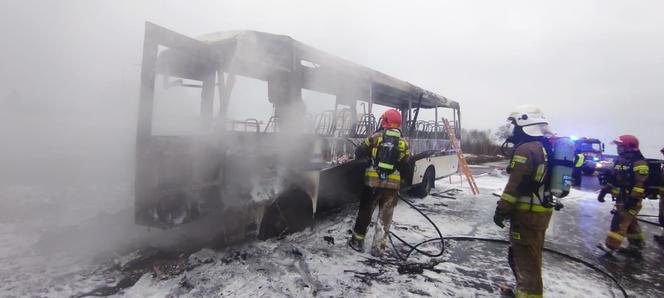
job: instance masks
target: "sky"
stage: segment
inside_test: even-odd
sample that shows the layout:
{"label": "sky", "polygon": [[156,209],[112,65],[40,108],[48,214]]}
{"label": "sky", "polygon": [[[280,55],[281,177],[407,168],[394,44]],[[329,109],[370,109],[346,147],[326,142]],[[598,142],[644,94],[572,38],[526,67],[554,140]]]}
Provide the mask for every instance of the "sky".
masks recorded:
{"label": "sky", "polygon": [[[662,158],[658,151],[664,144],[660,131],[664,117],[664,46],[664,2],[656,1],[327,1],[26,1],[3,0],[0,4],[0,99],[16,90],[24,100],[50,113],[67,115],[53,119],[75,126],[62,150],[86,143],[94,152],[100,143],[122,152],[131,151],[135,128],[144,21],[149,21],[189,36],[199,36],[216,31],[246,29],[286,35],[340,57],[369,67],[458,101],[462,110],[462,127],[493,130],[503,124],[513,106],[528,103],[540,106],[558,134],[595,137],[608,143],[619,134],[633,134],[640,138],[645,156]],[[9,124],[2,130],[15,135],[31,134]],[[32,140],[34,146],[41,146],[39,140]],[[3,144],[12,147],[5,138]]]}

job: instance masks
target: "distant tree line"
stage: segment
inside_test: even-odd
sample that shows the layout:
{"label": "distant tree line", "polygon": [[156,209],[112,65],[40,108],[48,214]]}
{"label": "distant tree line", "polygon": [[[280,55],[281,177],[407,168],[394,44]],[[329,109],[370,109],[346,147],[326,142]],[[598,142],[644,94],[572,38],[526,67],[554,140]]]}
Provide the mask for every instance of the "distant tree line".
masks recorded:
{"label": "distant tree line", "polygon": [[465,153],[481,155],[497,155],[501,154],[500,147],[502,143],[509,133],[506,127],[501,127],[494,133],[488,129],[487,130],[469,129],[461,129],[461,143],[462,151]]}

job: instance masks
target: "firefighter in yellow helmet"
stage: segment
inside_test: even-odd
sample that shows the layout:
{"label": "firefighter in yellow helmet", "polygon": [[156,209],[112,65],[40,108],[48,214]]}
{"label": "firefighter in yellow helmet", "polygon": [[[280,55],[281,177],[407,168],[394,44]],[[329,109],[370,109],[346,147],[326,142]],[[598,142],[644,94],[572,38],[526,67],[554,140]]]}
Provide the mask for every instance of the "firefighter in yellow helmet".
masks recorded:
{"label": "firefighter in yellow helmet", "polygon": [[[645,195],[645,183],[648,177],[649,171],[649,167],[644,157],[640,152],[638,139],[632,135],[622,135],[612,142],[617,146],[617,151],[619,156],[609,179],[610,183],[603,187],[603,192],[609,191],[616,200],[615,208],[609,232],[604,242],[598,243],[598,248],[610,254],[620,247],[624,239],[627,238],[629,245],[628,250],[636,252],[641,250],[645,244],[644,237],[639,224],[636,218],[642,207],[642,200]],[[598,200],[604,203],[604,196],[599,196]]]}
{"label": "firefighter in yellow helmet", "polygon": [[515,146],[514,152],[507,170],[510,175],[494,214],[494,223],[503,229],[505,220],[510,219],[510,246],[508,252],[508,261],[516,280],[516,288],[514,293],[516,297],[542,297],[543,293],[542,270],[542,254],[545,235],[554,208],[543,203],[545,178],[548,174],[548,164],[547,141],[544,134],[548,132],[548,122],[539,108],[531,105],[523,105],[515,108],[508,118],[513,127],[510,140]]}
{"label": "firefighter in yellow helmet", "polygon": [[375,256],[381,256],[387,246],[387,241],[394,209],[398,201],[398,194],[401,182],[401,173],[409,170],[408,160],[410,156],[408,144],[405,139],[401,137],[401,115],[397,110],[389,109],[380,117],[381,129],[369,137],[365,139],[355,152],[357,159],[369,158],[370,164],[366,170],[364,180],[365,190],[361,200],[357,217],[349,244],[355,251],[363,251],[364,240],[371,218],[373,211],[378,204],[379,214],[371,250],[371,254]]}
{"label": "firefighter in yellow helmet", "polygon": [[[661,175],[660,179],[659,198],[659,221],[660,225],[662,228],[662,234],[660,235],[655,235],[654,237],[657,242],[661,245],[664,245],[664,165],[662,165]],[[660,151],[664,156],[664,146]]]}

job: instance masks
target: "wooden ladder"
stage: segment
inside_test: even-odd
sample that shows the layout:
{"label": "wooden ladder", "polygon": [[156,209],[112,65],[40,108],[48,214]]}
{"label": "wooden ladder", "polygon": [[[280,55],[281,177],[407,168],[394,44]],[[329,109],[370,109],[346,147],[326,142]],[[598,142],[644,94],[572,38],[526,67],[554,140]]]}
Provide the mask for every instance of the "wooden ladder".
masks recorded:
{"label": "wooden ladder", "polygon": [[462,171],[469,183],[473,195],[480,194],[471,171],[461,149],[460,145],[456,138],[455,134],[454,129],[446,118],[443,119],[444,128],[448,136],[449,141],[454,149],[455,149],[458,157],[460,167]]}

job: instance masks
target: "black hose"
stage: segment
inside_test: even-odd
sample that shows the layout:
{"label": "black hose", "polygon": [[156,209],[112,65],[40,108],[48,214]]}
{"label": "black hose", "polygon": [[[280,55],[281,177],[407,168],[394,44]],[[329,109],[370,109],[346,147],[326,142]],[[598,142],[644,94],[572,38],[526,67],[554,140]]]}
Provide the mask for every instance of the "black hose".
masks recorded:
{"label": "black hose", "polygon": [[662,226],[659,223],[643,219],[637,217],[636,219],[637,221],[642,222],[653,225],[660,226]]}
{"label": "black hose", "polygon": [[641,222],[643,222],[649,224],[658,226],[662,226],[660,223],[647,220],[638,217],[659,217],[659,215],[642,214],[638,214],[636,219]]}
{"label": "black hose", "polygon": [[638,214],[637,217],[659,217],[659,215],[643,214]]}
{"label": "black hose", "polygon": [[[408,261],[407,260],[414,251],[432,258],[442,256],[444,252],[444,239],[440,230],[437,226],[429,217],[416,207],[409,201],[399,194],[398,196],[401,200],[405,202],[424,217],[435,229],[438,235],[438,238],[434,238],[423,241],[414,245],[412,245],[398,236],[394,233],[390,231],[389,239],[392,246],[398,258],[405,262]],[[433,254],[423,251],[418,248],[422,245],[439,240],[441,244],[440,253]],[[405,245],[411,249],[405,253],[405,257],[403,257],[394,244],[392,237],[394,237]]]}
{"label": "black hose", "polygon": [[[440,257],[444,252],[444,239],[460,241],[481,241],[506,244],[510,245],[510,242],[506,240],[500,239],[484,238],[467,236],[452,236],[443,238],[439,228],[430,218],[410,202],[400,195],[399,196],[400,199],[405,202],[423,216],[435,229],[438,234],[438,238],[432,238],[413,245],[407,242],[392,232],[390,232],[390,242],[398,258],[405,262],[414,251],[430,257]],[[625,289],[614,276],[591,263],[582,259],[545,247],[543,247],[543,250],[563,257],[578,263],[580,263],[611,279],[617,286],[625,297],[629,297]],[[418,247],[424,244],[433,242],[440,241],[441,245],[441,249],[439,253],[433,254],[418,249]],[[393,236],[410,248],[404,257],[400,254],[391,237]],[[384,263],[394,265],[393,263],[382,262]]]}
{"label": "black hose", "polygon": [[[582,259],[561,252],[547,247],[543,247],[543,250],[566,258],[575,262],[580,263],[594,270],[611,279],[617,286],[625,297],[629,297],[625,289],[613,275],[605,271],[591,263]],[[508,240],[488,238],[484,238],[467,236],[451,236],[445,238],[449,240],[464,241],[481,241],[497,243],[510,244]]]}

